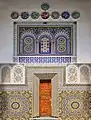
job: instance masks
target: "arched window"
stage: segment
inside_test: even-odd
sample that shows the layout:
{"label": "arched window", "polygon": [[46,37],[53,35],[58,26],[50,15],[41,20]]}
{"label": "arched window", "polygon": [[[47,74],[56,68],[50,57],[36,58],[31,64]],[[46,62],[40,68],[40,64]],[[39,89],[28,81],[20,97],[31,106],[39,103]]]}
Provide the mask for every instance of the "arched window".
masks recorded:
{"label": "arched window", "polygon": [[20,44],[19,51],[17,51],[21,54],[26,55],[30,55],[34,53],[35,51],[34,52],[35,46],[35,38],[33,34],[34,33],[27,32],[23,33],[23,34],[20,39]]}
{"label": "arched window", "polygon": [[87,83],[88,84],[90,80],[90,70],[89,66],[85,65],[81,65],[79,68],[80,72],[80,82],[83,83]]}
{"label": "arched window", "polygon": [[62,30],[61,32],[56,33],[55,38],[56,42],[55,46],[56,54],[65,55],[72,55],[72,41],[69,36],[71,36],[69,34],[66,30]]}
{"label": "arched window", "polygon": [[78,82],[78,69],[76,65],[70,65],[67,67],[66,74],[66,83],[70,83],[71,84],[72,83],[73,84]]}
{"label": "arched window", "polygon": [[1,68],[1,83],[6,84],[6,83],[10,83],[11,79],[11,74],[10,76],[11,72],[11,67],[7,65],[3,65]]}
{"label": "arched window", "polygon": [[46,35],[44,35],[40,37],[39,44],[39,53],[42,54],[47,54],[51,53],[51,44],[50,37]]}
{"label": "arched window", "polygon": [[12,69],[11,75],[12,77],[11,82],[12,80],[12,84],[25,84],[25,70],[24,66],[20,65],[15,65]]}

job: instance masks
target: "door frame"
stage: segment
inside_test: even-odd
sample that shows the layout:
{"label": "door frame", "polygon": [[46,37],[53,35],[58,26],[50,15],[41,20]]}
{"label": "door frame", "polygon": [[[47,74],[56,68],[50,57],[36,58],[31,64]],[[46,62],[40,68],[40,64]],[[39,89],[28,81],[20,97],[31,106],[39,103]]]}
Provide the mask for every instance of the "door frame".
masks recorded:
{"label": "door frame", "polygon": [[[33,117],[39,116],[39,86],[40,80],[46,78],[45,80],[50,79],[51,79],[52,91],[52,98],[51,96],[52,99],[52,103],[51,101],[52,105],[52,109],[51,114],[53,116],[58,116],[58,79],[59,81],[58,74],[56,73],[34,73],[33,78]],[[45,76],[47,77],[44,77]]]}

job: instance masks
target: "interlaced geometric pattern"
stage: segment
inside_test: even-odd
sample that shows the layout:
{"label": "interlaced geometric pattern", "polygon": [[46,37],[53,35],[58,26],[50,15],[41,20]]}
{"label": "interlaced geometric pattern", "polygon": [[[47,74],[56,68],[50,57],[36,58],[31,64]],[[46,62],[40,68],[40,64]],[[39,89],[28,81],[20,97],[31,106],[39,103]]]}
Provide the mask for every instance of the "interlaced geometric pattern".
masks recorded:
{"label": "interlaced geometric pattern", "polygon": [[20,65],[17,65],[12,68],[11,76],[12,74],[12,78],[11,81],[12,79],[12,84],[21,84],[25,83],[25,76],[24,67]]}
{"label": "interlaced geometric pattern", "polygon": [[60,91],[59,94],[59,116],[61,120],[91,120],[91,91]]}
{"label": "interlaced geometric pattern", "polygon": [[40,44],[39,50],[40,48],[40,53],[50,53],[51,51],[50,52],[51,48],[50,40],[47,38],[45,37],[41,39]]}
{"label": "interlaced geometric pattern", "polygon": [[68,66],[66,73],[67,71],[67,81],[65,82],[70,83],[72,83],[70,84],[78,82],[78,69],[75,65],[72,65]]}
{"label": "interlaced geometric pattern", "polygon": [[32,117],[32,92],[30,91],[0,91],[0,120],[30,120],[28,119]]}
{"label": "interlaced geometric pattern", "polygon": [[[75,54],[75,42],[76,42],[75,38],[76,22],[69,22],[58,23],[58,26],[57,23],[43,24],[42,23],[38,24],[37,23],[33,24],[18,22],[17,21],[14,25],[15,29],[15,34],[14,38],[15,42],[14,49],[15,53],[14,54],[19,56],[23,56],[37,55],[41,54],[54,55],[71,55]],[[74,51],[73,49],[74,46]],[[74,37],[73,35],[74,33]]]}
{"label": "interlaced geometric pattern", "polygon": [[91,72],[91,68],[90,64],[78,64],[74,65],[68,65],[66,68],[66,84],[75,84],[82,85],[80,84],[88,85],[89,84],[90,86],[91,82],[91,76],[90,78]]}

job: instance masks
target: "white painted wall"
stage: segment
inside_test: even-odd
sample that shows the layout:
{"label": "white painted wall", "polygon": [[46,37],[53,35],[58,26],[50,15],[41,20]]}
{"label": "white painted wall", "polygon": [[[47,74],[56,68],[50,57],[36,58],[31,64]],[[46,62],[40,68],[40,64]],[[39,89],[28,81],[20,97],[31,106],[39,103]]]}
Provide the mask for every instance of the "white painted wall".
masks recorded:
{"label": "white painted wall", "polygon": [[[51,12],[56,10],[60,12],[60,13],[65,10],[67,10],[70,12],[74,11],[75,10],[79,11],[81,14],[81,15],[80,19],[76,20],[78,21],[77,32],[77,52],[78,62],[91,62],[91,27],[91,0],[0,0],[0,62],[4,63],[5,62],[12,62],[13,54],[13,21],[10,16],[11,12],[13,11],[17,11],[20,13],[24,11],[28,11],[30,13],[33,11],[37,11],[41,12],[42,11],[40,7],[43,2],[46,2],[50,4],[50,8],[49,11]],[[46,21],[55,21],[51,17]],[[30,18],[26,21],[35,21]],[[20,21],[23,19],[19,18],[18,21]],[[42,20],[40,17],[37,21]],[[70,18],[69,21],[71,21],[74,19]],[[58,21],[62,21],[61,17]]]}

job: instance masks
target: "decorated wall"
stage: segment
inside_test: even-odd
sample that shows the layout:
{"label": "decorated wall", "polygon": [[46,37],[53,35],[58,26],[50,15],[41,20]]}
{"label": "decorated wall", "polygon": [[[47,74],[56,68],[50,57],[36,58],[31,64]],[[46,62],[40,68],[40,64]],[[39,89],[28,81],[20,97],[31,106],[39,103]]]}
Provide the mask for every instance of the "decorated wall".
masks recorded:
{"label": "decorated wall", "polygon": [[[20,0],[21,1],[15,0],[17,1],[12,1],[6,0],[8,1],[2,0],[0,0],[0,27],[0,44],[0,55],[3,57],[0,57],[0,62],[12,62],[13,50],[13,38],[14,40],[13,33],[13,24],[14,20],[12,20],[10,16],[12,12],[12,11],[16,11],[20,14],[25,11],[28,11],[30,15],[33,11],[36,11],[40,13],[43,11],[40,6],[44,2],[48,2],[50,6],[50,7],[48,10],[48,11],[50,14],[54,11],[58,11],[60,14],[64,11],[69,11],[69,13],[73,13],[71,12],[76,11],[80,12],[80,18],[76,20],[71,17],[68,19],[64,19],[60,17],[58,19],[54,19],[51,17],[45,20],[40,17],[37,19],[35,19],[35,20],[30,17],[27,19],[27,21],[31,22],[40,21],[44,22],[45,21],[77,21],[77,58],[78,62],[90,62],[91,60],[91,53],[90,55],[91,48],[90,46],[91,42],[90,37],[91,39],[91,21],[91,15],[89,14],[91,11],[90,7],[91,3],[91,1],[89,0],[83,0],[75,1],[77,0],[71,1],[73,0],[69,1],[65,0],[66,1],[58,1],[60,0],[54,1],[55,0],[44,1],[40,0],[36,1],[37,0],[32,1],[28,0],[20,2],[22,1]],[[20,17],[15,21],[26,21],[26,19],[25,20]]]}
{"label": "decorated wall", "polygon": [[[52,116],[56,116],[57,118],[55,119],[66,120],[90,120],[91,118],[90,113],[91,115],[91,104],[90,106],[91,100],[91,91],[90,87],[91,83],[91,64],[76,64],[74,65],[70,64],[67,66],[40,66],[35,66],[27,65],[27,66],[11,64],[7,64],[7,68],[11,67],[11,72],[10,70],[11,77],[12,78],[7,81],[3,80],[3,76],[4,78],[8,76],[9,72],[6,73],[6,75],[0,74],[1,79],[0,86],[0,116],[1,120],[16,120],[14,119],[21,120],[27,120],[39,117],[39,81],[42,79],[46,80],[51,79],[52,83]],[[6,66],[2,64],[0,66],[0,73],[2,73],[2,71],[7,71]],[[17,75],[19,77],[20,75],[21,79],[17,79]],[[78,77],[78,81],[76,78],[77,73],[78,75],[77,79]],[[25,77],[22,77],[23,74],[25,74]],[[87,72],[87,74],[84,73]]]}
{"label": "decorated wall", "polygon": [[[39,100],[40,90],[39,92],[40,84],[40,80],[51,80],[52,89],[51,90],[52,97],[51,100],[52,111],[50,117],[45,119],[70,120],[91,120],[91,59],[91,53],[90,55],[91,48],[90,46],[91,42],[90,37],[91,39],[91,14],[90,16],[91,10],[91,0],[69,0],[71,1],[63,0],[51,0],[47,1],[37,0],[29,1],[31,0],[19,0],[14,1],[10,0],[4,1],[6,0],[0,0],[0,61],[0,120],[30,120],[43,119],[45,118],[41,118],[39,108],[40,105]],[[44,2],[46,2],[48,6],[43,5]]]}

